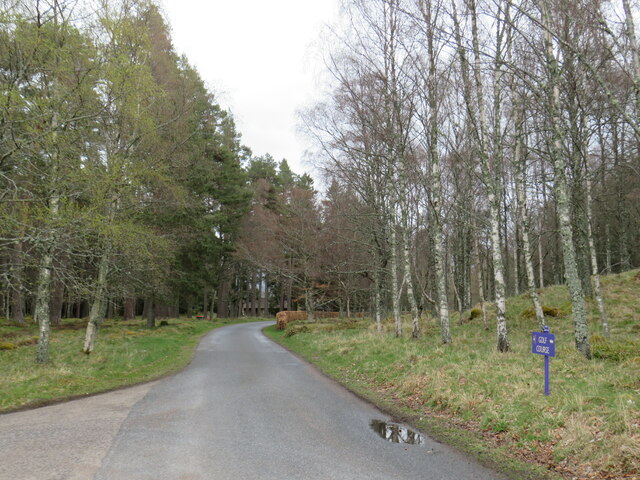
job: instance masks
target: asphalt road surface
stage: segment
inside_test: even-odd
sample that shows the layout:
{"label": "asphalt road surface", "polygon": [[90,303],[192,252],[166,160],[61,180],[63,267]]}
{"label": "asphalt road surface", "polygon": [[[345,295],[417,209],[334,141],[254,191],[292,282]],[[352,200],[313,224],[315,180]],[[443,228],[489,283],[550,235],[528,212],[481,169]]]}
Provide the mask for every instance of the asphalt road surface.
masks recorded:
{"label": "asphalt road surface", "polygon": [[[348,480],[362,479],[495,480],[504,478],[463,455],[424,436],[421,444],[391,443],[370,428],[373,420],[391,421],[388,417],[319,373],[312,367],[265,337],[261,330],[268,322],[230,325],[216,330],[203,339],[190,366],[177,375],[138,390],[117,408],[111,407],[118,414],[108,425],[109,432],[97,440],[91,437],[75,439],[79,451],[89,450],[92,458],[84,459],[81,453],[76,454],[75,465],[83,465],[81,470],[69,468],[58,457],[55,469],[25,474],[10,469],[23,468],[27,458],[39,452],[38,428],[45,430],[55,439],[56,431],[46,420],[46,410],[65,407],[61,405],[0,417],[0,448],[24,448],[24,464],[3,465],[11,454],[0,454],[0,479],[25,479],[170,480],[248,479],[283,480],[289,479]],[[45,418],[29,421],[28,431],[10,434],[5,427],[10,417],[14,426],[24,423],[17,416],[35,413]],[[99,412],[101,397],[110,398],[115,392],[79,401],[85,403],[80,409],[87,414]],[[415,435],[395,431],[395,437],[417,439]]]}

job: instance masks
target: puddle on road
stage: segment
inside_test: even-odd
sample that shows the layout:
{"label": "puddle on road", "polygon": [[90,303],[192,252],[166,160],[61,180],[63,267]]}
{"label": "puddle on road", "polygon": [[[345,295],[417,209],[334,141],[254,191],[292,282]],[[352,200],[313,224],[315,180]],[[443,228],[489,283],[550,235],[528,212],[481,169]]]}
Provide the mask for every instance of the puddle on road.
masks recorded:
{"label": "puddle on road", "polygon": [[375,419],[371,421],[370,426],[379,436],[388,441],[394,443],[417,445],[421,445],[425,443],[424,437],[420,434],[400,424]]}

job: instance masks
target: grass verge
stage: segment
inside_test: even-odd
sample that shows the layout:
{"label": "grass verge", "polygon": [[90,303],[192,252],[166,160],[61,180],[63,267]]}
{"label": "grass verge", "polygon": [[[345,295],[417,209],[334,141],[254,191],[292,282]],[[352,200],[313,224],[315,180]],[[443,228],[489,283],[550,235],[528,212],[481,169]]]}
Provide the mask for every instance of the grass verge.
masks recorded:
{"label": "grass verge", "polygon": [[51,362],[45,365],[35,364],[35,342],[38,326],[31,324],[21,328],[0,319],[0,413],[39,406],[70,398],[111,390],[156,379],[181,370],[191,361],[196,346],[203,335],[211,330],[224,325],[257,320],[253,319],[229,319],[210,321],[181,318],[168,320],[168,325],[148,330],[142,320],[126,321],[106,320],[100,329],[95,352],[87,356],[82,351],[86,320],[74,319],[64,319],[61,326],[53,328],[50,342]]}
{"label": "grass verge", "polygon": [[454,344],[444,347],[439,340],[439,330],[433,319],[424,319],[421,339],[408,339],[409,327],[405,326],[406,337],[394,339],[391,322],[385,322],[385,333],[377,334],[373,325],[347,329],[314,328],[311,324],[292,336],[269,327],[265,333],[315,364],[326,373],[394,415],[469,453],[515,478],[640,479],[640,457],[640,307],[636,299],[640,278],[635,271],[603,278],[613,336],[608,341],[602,337],[597,315],[592,313],[590,325],[595,359],[587,361],[575,351],[569,301],[565,288],[556,286],[540,292],[545,305],[556,310],[547,320],[557,340],[557,357],[551,360],[551,397],[543,396],[543,357],[531,353],[531,331],[538,329],[527,311],[530,307],[527,295],[511,298],[508,303],[509,333],[512,351],[507,354],[497,353],[494,329],[484,330],[480,317],[471,319],[473,312],[464,312],[461,325],[452,317]]}

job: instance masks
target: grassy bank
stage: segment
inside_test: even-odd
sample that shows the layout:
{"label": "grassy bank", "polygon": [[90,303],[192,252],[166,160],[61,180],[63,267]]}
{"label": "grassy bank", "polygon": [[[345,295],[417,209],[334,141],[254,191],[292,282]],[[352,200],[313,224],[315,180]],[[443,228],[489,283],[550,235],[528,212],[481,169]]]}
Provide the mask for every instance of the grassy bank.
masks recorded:
{"label": "grassy bank", "polygon": [[[610,341],[603,338],[594,306],[590,325],[595,359],[588,361],[575,352],[569,300],[564,287],[552,287],[542,291],[542,301],[555,316],[547,319],[557,341],[557,357],[551,360],[551,397],[543,396],[543,357],[531,353],[531,331],[537,330],[535,320],[529,313],[530,303],[526,295],[511,298],[508,303],[509,334],[512,351],[507,354],[497,353],[493,323],[488,331],[484,329],[480,318],[464,311],[461,325],[458,317],[452,318],[454,344],[449,346],[440,345],[438,328],[433,319],[423,319],[421,340],[410,340],[408,322],[404,338],[394,339],[391,322],[386,322],[384,335],[379,335],[372,324],[333,331],[326,325],[317,329],[312,325],[302,328],[291,325],[288,333],[270,330],[268,334],[316,364],[323,370],[359,393],[441,438],[509,470],[520,470],[513,478],[553,478],[559,475],[569,478],[640,478],[640,298],[640,277],[636,271],[604,278],[604,285],[612,332]],[[536,466],[531,468],[523,467],[519,460]]]}
{"label": "grassy bank", "polygon": [[0,412],[45,404],[56,400],[99,392],[155,379],[182,369],[190,362],[195,348],[202,335],[216,327],[248,320],[207,321],[182,318],[168,320],[168,325],[149,330],[141,320],[129,321],[106,320],[100,330],[95,352],[90,355],[82,354],[82,349],[86,320],[73,319],[63,320],[62,325],[53,329],[51,337],[51,364],[37,365],[34,360],[37,336],[37,326],[32,324],[22,327],[14,326],[5,321],[0,321]]}

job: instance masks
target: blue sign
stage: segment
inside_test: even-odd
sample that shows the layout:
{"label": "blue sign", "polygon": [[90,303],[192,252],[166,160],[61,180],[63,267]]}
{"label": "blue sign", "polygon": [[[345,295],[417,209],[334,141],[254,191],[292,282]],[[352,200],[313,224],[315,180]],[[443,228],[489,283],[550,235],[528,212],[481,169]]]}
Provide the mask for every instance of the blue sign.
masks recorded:
{"label": "blue sign", "polygon": [[544,355],[548,357],[555,357],[555,335],[547,332],[532,332],[532,353],[537,354]]}
{"label": "blue sign", "polygon": [[549,332],[549,326],[544,326],[544,332],[532,332],[532,353],[542,355],[544,356],[545,391],[545,395],[549,397],[550,391],[550,357],[555,357],[555,335],[550,333]]}

